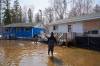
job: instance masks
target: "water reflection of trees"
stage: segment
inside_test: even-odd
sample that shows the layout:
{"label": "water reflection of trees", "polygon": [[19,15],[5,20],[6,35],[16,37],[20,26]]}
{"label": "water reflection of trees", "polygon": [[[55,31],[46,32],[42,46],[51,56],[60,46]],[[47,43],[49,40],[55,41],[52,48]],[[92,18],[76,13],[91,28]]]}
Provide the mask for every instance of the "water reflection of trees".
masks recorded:
{"label": "water reflection of trees", "polygon": [[21,53],[23,50],[19,48],[11,47],[9,45],[9,48],[4,47],[6,48],[4,48],[5,56],[5,64],[7,64],[7,66],[19,66],[19,65],[21,58]]}
{"label": "water reflection of trees", "polygon": [[1,58],[0,62],[0,66],[2,66],[4,63],[4,59],[5,59],[4,55],[5,57],[4,48],[0,47],[0,60]]}
{"label": "water reflection of trees", "polygon": [[19,66],[20,62],[24,56],[25,55],[29,56],[33,55],[30,53],[32,53],[31,49],[32,51],[32,45],[31,47],[27,45],[28,46],[23,46],[25,45],[21,46],[20,47],[19,43],[25,44],[23,43],[28,44],[26,42],[18,41],[20,42],[13,40],[15,41],[11,41],[7,40],[5,41],[0,41],[1,44],[0,45],[1,46],[0,49],[2,49],[4,53],[2,54],[4,54],[3,57],[4,58],[3,63],[4,61],[3,66]]}

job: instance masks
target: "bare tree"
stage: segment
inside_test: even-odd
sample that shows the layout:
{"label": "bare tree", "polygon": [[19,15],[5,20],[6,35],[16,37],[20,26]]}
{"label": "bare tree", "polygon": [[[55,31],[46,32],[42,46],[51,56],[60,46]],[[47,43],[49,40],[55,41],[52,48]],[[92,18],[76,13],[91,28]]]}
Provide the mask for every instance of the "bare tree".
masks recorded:
{"label": "bare tree", "polygon": [[64,19],[64,18],[68,17],[68,15],[70,8],[69,6],[72,1],[73,0],[51,0],[51,5],[54,11],[55,18],[56,20],[60,19]]}
{"label": "bare tree", "polygon": [[65,11],[66,13],[67,4],[66,0],[53,0],[53,8],[55,12],[59,18],[59,19],[63,19],[64,17]]}
{"label": "bare tree", "polygon": [[41,23],[43,20],[43,15],[42,10],[39,10],[39,17]]}
{"label": "bare tree", "polygon": [[93,7],[93,0],[72,0],[72,4],[73,4],[72,8],[69,14],[71,16],[78,16],[92,13]]}
{"label": "bare tree", "polygon": [[100,13],[100,5],[96,4],[94,8],[94,12],[96,13]]}
{"label": "bare tree", "polygon": [[92,12],[93,8],[94,0],[83,0],[83,13],[88,14],[90,14]]}
{"label": "bare tree", "polygon": [[41,11],[43,10],[39,10],[35,15],[35,21],[39,24],[43,24],[45,19],[44,16],[43,12]]}
{"label": "bare tree", "polygon": [[52,18],[54,18],[53,14],[53,10],[50,6],[49,8],[46,8],[44,12],[45,15],[48,22],[52,22],[54,19]]}
{"label": "bare tree", "polygon": [[38,12],[35,16],[35,21],[38,23],[41,21],[39,15],[39,14]]}
{"label": "bare tree", "polygon": [[38,22],[42,23],[43,21],[43,15],[42,10],[39,10],[37,14],[35,16],[35,21]]}
{"label": "bare tree", "polygon": [[73,17],[78,16],[77,8],[75,7],[73,8],[72,9],[69,14],[69,17]]}
{"label": "bare tree", "polygon": [[27,21],[27,7],[25,5],[24,8],[22,10],[22,22],[26,23]]}

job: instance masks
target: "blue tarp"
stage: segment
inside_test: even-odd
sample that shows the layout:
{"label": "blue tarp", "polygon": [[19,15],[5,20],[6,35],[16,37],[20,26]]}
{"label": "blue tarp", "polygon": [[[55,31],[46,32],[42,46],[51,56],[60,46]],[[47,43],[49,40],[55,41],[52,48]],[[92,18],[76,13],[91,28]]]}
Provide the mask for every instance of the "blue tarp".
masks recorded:
{"label": "blue tarp", "polygon": [[3,33],[4,38],[5,37],[9,36],[11,38],[12,37],[17,38],[21,37],[22,38],[31,38],[35,35],[39,35],[40,33],[46,31],[42,28],[38,28],[32,27],[27,28],[25,27],[17,27],[19,28],[15,27],[11,27],[9,28],[5,28],[8,29],[4,31],[6,32]]}

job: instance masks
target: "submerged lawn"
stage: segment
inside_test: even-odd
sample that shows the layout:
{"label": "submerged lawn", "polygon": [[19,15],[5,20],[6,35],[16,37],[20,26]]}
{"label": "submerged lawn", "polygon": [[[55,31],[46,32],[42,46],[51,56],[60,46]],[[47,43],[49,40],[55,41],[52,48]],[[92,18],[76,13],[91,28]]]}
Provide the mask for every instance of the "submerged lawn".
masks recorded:
{"label": "submerged lawn", "polygon": [[37,45],[33,43],[35,42],[31,41],[21,41],[15,40],[17,41],[13,40],[0,40],[0,66],[100,66],[100,52],[98,52],[90,50],[83,49],[77,48],[68,48],[60,47],[56,46],[55,48],[54,57],[52,57],[48,56],[47,51],[48,49],[46,44],[44,44],[38,43]]}

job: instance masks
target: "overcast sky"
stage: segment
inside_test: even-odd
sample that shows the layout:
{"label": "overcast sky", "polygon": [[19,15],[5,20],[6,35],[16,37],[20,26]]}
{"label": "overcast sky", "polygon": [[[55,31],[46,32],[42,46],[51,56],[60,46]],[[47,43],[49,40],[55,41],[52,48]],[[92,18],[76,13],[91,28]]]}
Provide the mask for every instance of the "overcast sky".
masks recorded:
{"label": "overcast sky", "polygon": [[96,0],[96,3],[100,5],[100,0]]}
{"label": "overcast sky", "polygon": [[[39,9],[43,10],[50,5],[50,0],[19,0],[22,7],[23,6],[30,7],[34,7],[35,10],[33,11],[37,12]],[[100,4],[100,0],[96,0],[96,3],[99,4]],[[14,0],[12,0],[12,1],[13,1]]]}
{"label": "overcast sky", "polygon": [[37,12],[39,9],[43,10],[47,7],[48,7],[50,3],[49,4],[49,0],[19,0],[21,5],[23,6],[30,7],[34,7],[35,10],[33,11]]}

